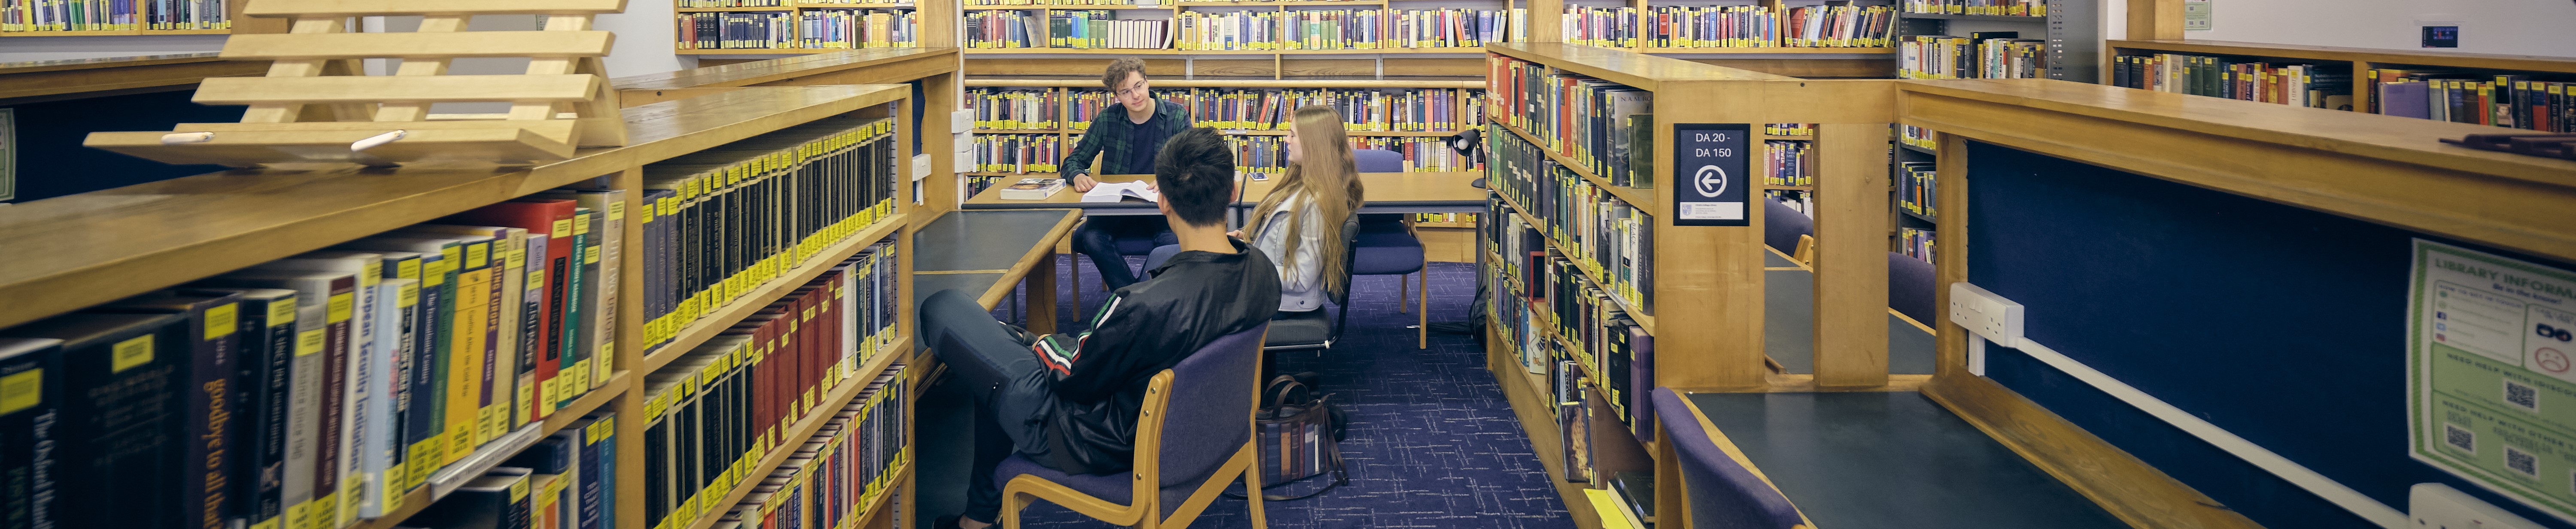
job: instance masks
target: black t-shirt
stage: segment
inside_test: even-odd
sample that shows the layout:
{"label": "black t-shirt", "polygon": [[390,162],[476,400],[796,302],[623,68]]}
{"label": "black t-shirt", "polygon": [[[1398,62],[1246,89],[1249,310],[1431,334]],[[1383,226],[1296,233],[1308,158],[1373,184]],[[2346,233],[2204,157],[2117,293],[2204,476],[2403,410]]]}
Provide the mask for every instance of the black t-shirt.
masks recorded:
{"label": "black t-shirt", "polygon": [[[1155,166],[1155,159],[1162,145],[1169,139],[1176,128],[1167,125],[1168,121],[1176,118],[1163,111],[1158,103],[1156,112],[1144,123],[1138,124],[1133,128],[1135,135],[1127,153],[1130,158],[1127,166],[1142,173],[1153,173]],[[1120,118],[1126,119],[1122,112]]]}

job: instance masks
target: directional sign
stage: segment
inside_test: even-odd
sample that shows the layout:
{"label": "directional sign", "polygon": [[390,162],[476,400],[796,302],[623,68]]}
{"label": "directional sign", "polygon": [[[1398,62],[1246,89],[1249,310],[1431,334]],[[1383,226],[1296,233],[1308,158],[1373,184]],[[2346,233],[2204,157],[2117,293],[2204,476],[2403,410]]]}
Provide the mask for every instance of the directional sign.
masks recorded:
{"label": "directional sign", "polygon": [[1748,191],[1753,176],[1750,170],[1751,155],[1748,151],[1750,124],[1685,124],[1676,124],[1672,135],[1673,171],[1674,224],[1680,226],[1749,226]]}

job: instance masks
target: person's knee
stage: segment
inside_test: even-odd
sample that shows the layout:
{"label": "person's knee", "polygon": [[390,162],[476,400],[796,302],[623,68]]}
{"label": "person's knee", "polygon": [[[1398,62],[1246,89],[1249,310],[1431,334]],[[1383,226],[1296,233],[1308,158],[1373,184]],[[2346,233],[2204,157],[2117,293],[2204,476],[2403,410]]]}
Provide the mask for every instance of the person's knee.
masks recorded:
{"label": "person's knee", "polygon": [[1073,232],[1073,244],[1077,252],[1090,253],[1096,250],[1110,247],[1114,242],[1115,237],[1110,231],[1096,226],[1086,225]]}

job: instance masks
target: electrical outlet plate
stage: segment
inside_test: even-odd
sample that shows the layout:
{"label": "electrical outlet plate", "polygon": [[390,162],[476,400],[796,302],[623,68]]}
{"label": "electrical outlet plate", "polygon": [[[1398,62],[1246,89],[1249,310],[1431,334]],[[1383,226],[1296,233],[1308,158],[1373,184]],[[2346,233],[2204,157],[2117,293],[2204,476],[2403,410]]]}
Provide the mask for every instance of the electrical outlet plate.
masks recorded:
{"label": "electrical outlet plate", "polygon": [[933,159],[929,153],[914,155],[912,162],[913,175],[912,180],[919,180],[926,177],[932,173],[933,169]]}
{"label": "electrical outlet plate", "polygon": [[960,109],[952,112],[950,117],[951,121],[950,131],[964,131],[971,130],[975,113],[973,109]]}
{"label": "electrical outlet plate", "polygon": [[1965,281],[1951,284],[1949,315],[1951,321],[1997,345],[2008,347],[2017,347],[2023,334],[2024,306]]}
{"label": "electrical outlet plate", "polygon": [[2441,483],[2418,483],[2410,487],[2409,515],[2418,529],[2546,529],[2542,526]]}

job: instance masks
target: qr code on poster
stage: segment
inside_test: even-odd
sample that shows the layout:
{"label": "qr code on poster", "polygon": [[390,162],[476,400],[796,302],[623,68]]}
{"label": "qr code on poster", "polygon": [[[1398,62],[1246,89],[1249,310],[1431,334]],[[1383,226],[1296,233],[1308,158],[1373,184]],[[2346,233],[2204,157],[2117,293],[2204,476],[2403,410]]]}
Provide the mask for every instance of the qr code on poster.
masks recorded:
{"label": "qr code on poster", "polygon": [[2445,443],[2454,448],[2472,453],[2476,453],[2475,435],[2471,430],[2447,423],[2444,425],[2445,437]]}
{"label": "qr code on poster", "polygon": [[2503,400],[2512,405],[2527,411],[2537,412],[2537,393],[2533,387],[2515,382],[2511,380],[2504,380]]}
{"label": "qr code on poster", "polygon": [[2512,446],[2505,446],[2504,451],[2504,462],[2507,467],[2513,470],[2524,474],[2528,477],[2536,477],[2537,473],[2536,464],[2536,458]]}

